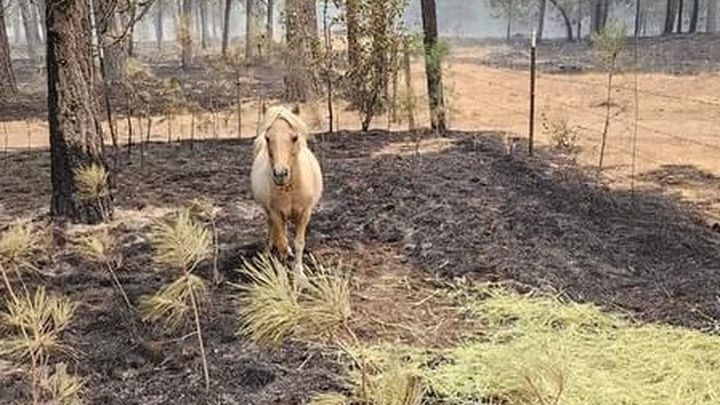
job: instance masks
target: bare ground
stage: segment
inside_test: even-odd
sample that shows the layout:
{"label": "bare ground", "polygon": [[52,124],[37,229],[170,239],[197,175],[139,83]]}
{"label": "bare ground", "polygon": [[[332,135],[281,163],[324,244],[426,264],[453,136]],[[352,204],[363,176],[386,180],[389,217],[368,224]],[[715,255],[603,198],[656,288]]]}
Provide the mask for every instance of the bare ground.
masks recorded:
{"label": "bare ground", "polygon": [[[440,346],[459,339],[463,332],[451,332],[458,316],[446,302],[433,296],[433,283],[454,278],[513,281],[520,285],[558,291],[580,301],[587,301],[643,319],[716,331],[720,310],[716,294],[720,285],[720,239],[685,202],[650,191],[638,190],[633,194],[601,187],[559,156],[530,159],[518,152],[509,155],[500,137],[492,133],[450,133],[441,140],[426,134],[418,157],[413,154],[416,138],[410,134],[377,132],[362,134],[346,132],[313,143],[326,171],[327,192],[311,224],[308,247],[323,260],[344,263],[353,276],[357,328],[364,339],[419,342]],[[159,216],[195,197],[209,196],[223,208],[219,222],[222,272],[228,280],[242,282],[235,271],[243,259],[253,256],[264,233],[262,215],[249,198],[250,140],[244,140],[173,144],[154,144],[149,147],[146,166],[140,168],[138,157],[121,162],[115,197],[119,212],[113,233],[120,239],[126,261],[121,277],[132,301],[159,288],[166,276],[153,272],[145,233],[151,217]],[[88,398],[91,403],[144,404],[195,404],[205,400],[192,337],[179,341],[139,322],[137,334],[130,333],[132,324],[104,273],[83,263],[62,245],[70,230],[57,229],[57,259],[46,266],[45,282],[56,292],[65,293],[82,305],[68,339],[84,353],[77,360],[77,373],[88,378]],[[342,388],[338,365],[330,356],[313,355],[304,346],[290,343],[277,350],[260,349],[238,336],[232,287],[216,290],[204,321],[213,385],[212,403],[285,404],[303,403],[315,392]],[[43,216],[49,201],[48,152],[13,153],[0,180],[0,212],[4,222],[19,216]],[[16,380],[4,385],[2,399],[13,402],[23,388]]]}

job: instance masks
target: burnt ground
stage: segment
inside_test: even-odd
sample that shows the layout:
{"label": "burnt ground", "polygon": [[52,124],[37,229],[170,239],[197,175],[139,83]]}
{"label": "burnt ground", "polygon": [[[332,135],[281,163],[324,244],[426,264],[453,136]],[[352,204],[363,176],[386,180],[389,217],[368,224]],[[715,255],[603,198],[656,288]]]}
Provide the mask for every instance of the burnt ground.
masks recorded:
{"label": "burnt ground", "polygon": [[[372,270],[386,267],[411,279],[462,277],[494,281],[513,281],[517,284],[560,292],[574,299],[625,312],[639,319],[713,330],[720,315],[720,236],[709,229],[687,204],[651,190],[609,191],[557,156],[530,159],[518,153],[508,154],[499,135],[451,132],[449,147],[414,156],[406,153],[378,154],[390,145],[414,140],[410,134],[374,132],[367,134],[341,133],[313,143],[326,171],[326,194],[311,224],[308,247],[322,258],[343,259],[354,273],[372,276],[364,284],[372,284],[381,278]],[[221,267],[227,279],[235,280],[242,259],[254,255],[263,234],[263,219],[249,197],[250,141],[210,141],[194,144],[151,144],[144,168],[136,156],[131,165],[121,161],[115,200],[123,223],[112,231],[120,239],[125,262],[121,278],[132,300],[156,290],[169,276],[151,271],[150,248],[142,236],[157,208],[174,208],[197,196],[213,198],[223,209],[220,217]],[[129,332],[131,323],[105,274],[78,259],[61,246],[54,262],[46,266],[44,283],[82,303],[67,341],[84,353],[77,358],[77,372],[88,378],[88,400],[100,404],[196,404],[203,401],[202,380],[192,338],[178,340],[140,322],[137,335]],[[303,403],[314,392],[340,388],[339,367],[329,356],[309,356],[303,345],[289,344],[275,350],[261,349],[236,334],[237,324],[230,286],[215,291],[204,322],[214,394],[212,403],[283,404]],[[14,153],[2,165],[0,209],[2,223],[16,216],[44,216],[49,199],[49,157],[47,152]],[[16,381],[4,386],[1,398],[8,402],[17,399],[22,385]]]}
{"label": "burnt ground", "polygon": [[[618,69],[633,71],[636,65],[641,72],[652,72],[685,75],[707,72],[716,72],[720,70],[720,38],[719,34],[697,33],[695,34],[678,34],[663,36],[640,37],[637,44],[638,60],[635,64],[634,54],[635,48],[633,39],[629,37],[624,52],[619,56]],[[595,53],[589,40],[570,42],[558,39],[543,41],[537,48],[537,70],[548,73],[573,73],[599,71],[605,71],[605,67]],[[525,70],[529,69],[530,39],[519,37],[509,44],[505,41],[491,40],[453,39],[452,43],[458,46],[483,46],[487,52],[476,56],[460,56],[452,59],[461,62],[486,64],[490,66]]]}

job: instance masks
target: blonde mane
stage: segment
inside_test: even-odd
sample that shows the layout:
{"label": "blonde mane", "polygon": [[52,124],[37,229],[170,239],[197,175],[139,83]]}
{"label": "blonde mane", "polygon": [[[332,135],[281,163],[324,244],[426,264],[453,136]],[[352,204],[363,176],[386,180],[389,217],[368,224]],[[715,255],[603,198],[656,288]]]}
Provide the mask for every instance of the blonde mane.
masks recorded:
{"label": "blonde mane", "polygon": [[275,106],[268,109],[258,126],[258,131],[254,143],[254,156],[256,156],[266,148],[266,134],[278,119],[281,119],[287,123],[296,134],[300,136],[302,144],[306,144],[307,137],[309,136],[309,129],[307,125],[300,117],[284,107],[280,106]]}

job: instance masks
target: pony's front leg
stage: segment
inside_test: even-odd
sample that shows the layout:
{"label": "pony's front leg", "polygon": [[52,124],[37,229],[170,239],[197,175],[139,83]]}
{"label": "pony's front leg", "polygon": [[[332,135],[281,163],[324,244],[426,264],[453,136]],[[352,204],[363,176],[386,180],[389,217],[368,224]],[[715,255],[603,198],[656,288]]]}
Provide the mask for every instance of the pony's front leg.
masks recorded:
{"label": "pony's front leg", "polygon": [[270,248],[274,247],[280,259],[285,261],[290,254],[290,250],[287,236],[287,232],[284,219],[280,213],[271,212],[269,217],[270,233]]}
{"label": "pony's front leg", "polygon": [[311,209],[307,209],[299,215],[297,217],[295,225],[295,229],[296,229],[294,242],[295,252],[295,259],[294,264],[295,270],[304,273],[303,262],[303,257],[305,246],[306,232],[308,224],[310,220],[311,213]]}

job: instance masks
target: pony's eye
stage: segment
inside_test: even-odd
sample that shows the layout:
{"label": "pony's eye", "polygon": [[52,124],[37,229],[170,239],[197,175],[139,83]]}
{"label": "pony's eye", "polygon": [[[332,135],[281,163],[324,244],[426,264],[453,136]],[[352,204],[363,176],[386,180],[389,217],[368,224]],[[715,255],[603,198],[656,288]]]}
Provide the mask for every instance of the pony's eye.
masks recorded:
{"label": "pony's eye", "polygon": [[270,142],[270,138],[266,136],[265,139],[266,143],[269,143]]}
{"label": "pony's eye", "polygon": [[298,138],[297,134],[296,136],[295,134],[292,138],[293,143],[294,142],[297,142]]}

